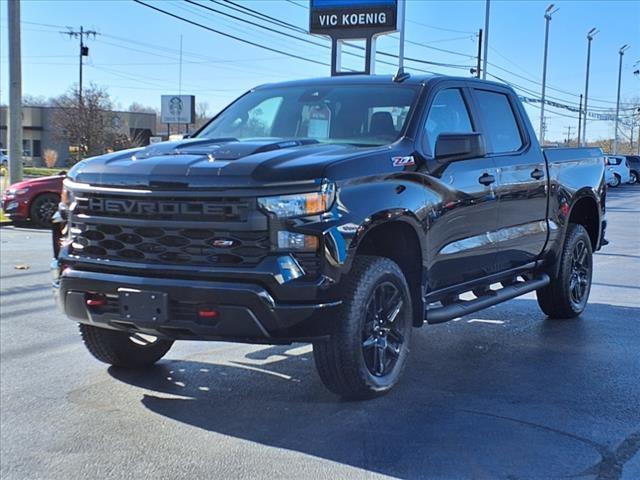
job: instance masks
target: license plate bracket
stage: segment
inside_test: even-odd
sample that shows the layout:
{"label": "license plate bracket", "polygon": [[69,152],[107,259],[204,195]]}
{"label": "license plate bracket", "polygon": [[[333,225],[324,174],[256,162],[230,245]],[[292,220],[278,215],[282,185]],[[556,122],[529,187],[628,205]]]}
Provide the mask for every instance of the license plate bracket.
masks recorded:
{"label": "license plate bracket", "polygon": [[168,294],[160,292],[123,288],[118,289],[120,313],[124,319],[150,323],[165,323],[168,317]]}

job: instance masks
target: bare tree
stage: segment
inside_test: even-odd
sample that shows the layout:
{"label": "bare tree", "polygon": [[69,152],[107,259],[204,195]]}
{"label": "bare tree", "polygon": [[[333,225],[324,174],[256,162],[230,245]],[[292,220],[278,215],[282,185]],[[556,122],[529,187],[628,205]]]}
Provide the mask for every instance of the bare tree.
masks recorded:
{"label": "bare tree", "polygon": [[203,126],[210,118],[210,116],[208,112],[209,108],[208,102],[198,102],[196,106],[196,111],[195,126],[194,124],[196,130]]}
{"label": "bare tree", "polygon": [[44,107],[51,106],[52,100],[42,96],[24,95],[22,98],[22,102],[23,106]]}
{"label": "bare tree", "polygon": [[74,87],[64,94],[52,100],[52,106],[56,107],[52,120],[59,139],[67,142],[76,148],[78,159],[88,156],[97,155],[105,152],[108,147],[115,148],[114,141],[117,137],[117,132],[103,113],[112,109],[112,102],[106,90],[92,84],[89,88],[83,89],[82,105],[79,101],[78,90]]}

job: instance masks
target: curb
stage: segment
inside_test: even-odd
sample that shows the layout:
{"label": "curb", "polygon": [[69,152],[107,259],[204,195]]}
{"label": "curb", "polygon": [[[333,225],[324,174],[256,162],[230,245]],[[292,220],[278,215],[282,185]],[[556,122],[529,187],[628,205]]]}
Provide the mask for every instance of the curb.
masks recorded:
{"label": "curb", "polygon": [[12,221],[8,221],[6,222],[0,222],[0,228],[3,228],[13,226],[13,222]]}

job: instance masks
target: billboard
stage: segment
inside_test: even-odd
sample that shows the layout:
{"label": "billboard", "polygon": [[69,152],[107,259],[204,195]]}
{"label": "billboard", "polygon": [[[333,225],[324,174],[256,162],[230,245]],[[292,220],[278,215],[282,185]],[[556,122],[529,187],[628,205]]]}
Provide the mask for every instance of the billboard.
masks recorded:
{"label": "billboard", "polygon": [[192,124],[195,120],[195,95],[161,95],[161,122],[168,124]]}
{"label": "billboard", "polygon": [[395,31],[397,27],[397,0],[310,0],[310,24],[309,29],[310,33],[342,38],[365,38],[382,33]]}

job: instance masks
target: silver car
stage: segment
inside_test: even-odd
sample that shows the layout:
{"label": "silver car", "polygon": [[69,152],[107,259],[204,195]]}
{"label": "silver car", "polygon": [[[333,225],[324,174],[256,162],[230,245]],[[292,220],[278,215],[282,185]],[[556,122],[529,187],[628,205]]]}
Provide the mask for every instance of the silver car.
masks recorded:
{"label": "silver car", "polygon": [[617,187],[623,183],[631,183],[630,169],[626,158],[622,156],[605,156],[605,161],[606,169],[613,174],[613,178],[610,181],[609,185],[612,187]]}

